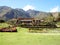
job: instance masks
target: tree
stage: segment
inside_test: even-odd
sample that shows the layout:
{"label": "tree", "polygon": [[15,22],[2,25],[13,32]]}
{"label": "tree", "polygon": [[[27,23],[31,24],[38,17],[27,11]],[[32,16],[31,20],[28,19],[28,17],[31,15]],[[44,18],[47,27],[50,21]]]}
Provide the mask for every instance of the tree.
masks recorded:
{"label": "tree", "polygon": [[45,20],[47,22],[53,22],[54,18],[54,17],[50,15],[51,16],[46,17]]}
{"label": "tree", "polygon": [[12,19],[6,22],[10,24],[12,25],[16,25],[17,19]]}

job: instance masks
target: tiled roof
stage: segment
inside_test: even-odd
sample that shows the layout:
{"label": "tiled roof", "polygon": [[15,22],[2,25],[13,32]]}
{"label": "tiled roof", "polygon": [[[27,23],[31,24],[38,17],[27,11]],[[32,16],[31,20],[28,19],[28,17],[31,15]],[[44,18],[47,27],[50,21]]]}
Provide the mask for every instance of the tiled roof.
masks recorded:
{"label": "tiled roof", "polygon": [[18,20],[33,20],[35,18],[18,18]]}

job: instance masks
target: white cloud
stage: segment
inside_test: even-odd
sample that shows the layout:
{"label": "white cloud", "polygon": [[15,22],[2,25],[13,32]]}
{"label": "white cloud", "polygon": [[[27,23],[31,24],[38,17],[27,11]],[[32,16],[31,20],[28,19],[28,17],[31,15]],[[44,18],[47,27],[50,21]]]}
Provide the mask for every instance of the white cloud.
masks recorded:
{"label": "white cloud", "polygon": [[28,11],[26,10],[33,9],[31,10],[35,9],[35,7],[30,5],[26,5],[23,9],[23,10]]}
{"label": "white cloud", "polygon": [[57,6],[53,8],[49,11],[52,12],[58,12],[59,8],[59,6]]}

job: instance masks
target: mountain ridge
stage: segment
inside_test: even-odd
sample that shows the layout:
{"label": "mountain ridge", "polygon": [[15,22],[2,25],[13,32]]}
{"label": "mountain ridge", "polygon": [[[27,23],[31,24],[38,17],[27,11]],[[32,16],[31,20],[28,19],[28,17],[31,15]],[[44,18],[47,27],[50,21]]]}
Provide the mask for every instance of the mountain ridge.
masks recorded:
{"label": "mountain ridge", "polygon": [[58,15],[58,13],[60,13],[60,12],[56,12],[52,13],[54,12],[46,12],[34,10],[29,9],[31,10],[23,11],[25,10],[17,8],[15,9],[12,8],[7,6],[0,6],[0,19],[4,19],[7,20],[15,18],[20,18],[18,17],[25,18],[33,18],[31,17],[35,18],[39,18],[40,19],[50,16],[51,13],[53,15],[51,16],[57,17]]}

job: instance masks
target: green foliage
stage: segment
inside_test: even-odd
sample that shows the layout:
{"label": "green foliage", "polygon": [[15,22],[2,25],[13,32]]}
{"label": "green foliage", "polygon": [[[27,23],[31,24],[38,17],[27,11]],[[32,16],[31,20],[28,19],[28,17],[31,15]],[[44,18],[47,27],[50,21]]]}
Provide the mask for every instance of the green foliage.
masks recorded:
{"label": "green foliage", "polygon": [[49,16],[45,18],[45,21],[48,22],[53,22],[54,18],[53,16]]}
{"label": "green foliage", "polygon": [[4,23],[0,23],[0,28],[8,27],[9,25],[10,24]]}
{"label": "green foliage", "polygon": [[7,22],[7,23],[12,25],[16,25],[17,20],[16,19],[12,19],[8,21]]}
{"label": "green foliage", "polygon": [[55,23],[59,25],[60,25],[60,22]]}

